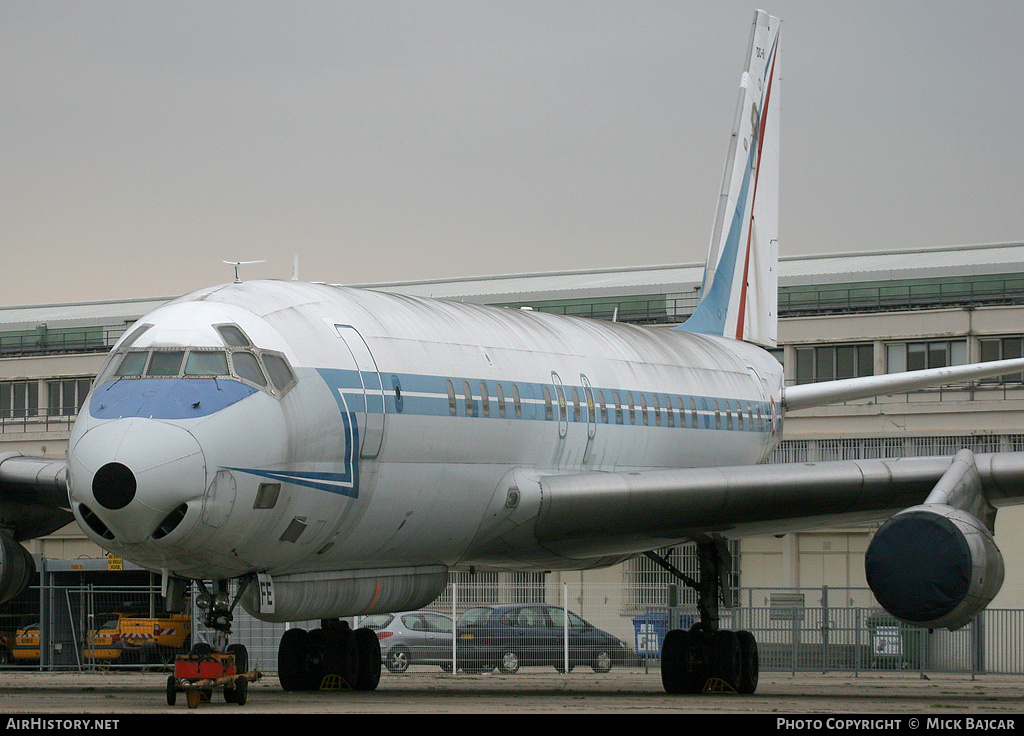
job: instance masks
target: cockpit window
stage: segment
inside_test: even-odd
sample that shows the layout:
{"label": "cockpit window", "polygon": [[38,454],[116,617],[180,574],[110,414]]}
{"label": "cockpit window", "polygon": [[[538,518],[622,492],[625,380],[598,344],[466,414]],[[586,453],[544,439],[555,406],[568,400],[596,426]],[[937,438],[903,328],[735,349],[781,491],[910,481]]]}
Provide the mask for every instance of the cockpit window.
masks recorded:
{"label": "cockpit window", "polygon": [[123,341],[119,348],[123,350],[128,348],[147,330],[153,326],[150,324],[144,324],[134,329]]}
{"label": "cockpit window", "polygon": [[216,376],[228,374],[226,354],[221,351],[199,351],[193,350],[189,354],[185,367],[185,376]]}
{"label": "cockpit window", "polygon": [[263,373],[255,356],[247,352],[235,352],[231,354],[232,366],[236,375],[243,379],[253,382],[262,387],[267,386],[267,380]]}
{"label": "cockpit window", "polygon": [[216,328],[228,346],[233,347],[251,347],[252,343],[237,325],[221,325]]}
{"label": "cockpit window", "polygon": [[147,375],[152,376],[175,376],[179,374],[184,355],[184,351],[155,351],[151,359]]}
{"label": "cockpit window", "polygon": [[270,353],[263,353],[263,361],[269,374],[272,383],[277,391],[282,392],[291,384],[294,379],[294,375],[285,359],[281,356]]}
{"label": "cockpit window", "polygon": [[141,375],[146,363],[147,356],[147,352],[131,352],[124,355],[115,372],[116,376],[137,376]]}

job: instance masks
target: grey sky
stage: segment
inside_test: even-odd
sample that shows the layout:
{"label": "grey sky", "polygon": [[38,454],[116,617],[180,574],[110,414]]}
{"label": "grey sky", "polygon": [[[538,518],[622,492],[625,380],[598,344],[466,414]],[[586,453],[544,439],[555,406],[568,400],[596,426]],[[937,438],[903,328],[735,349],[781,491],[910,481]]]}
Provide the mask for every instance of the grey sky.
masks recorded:
{"label": "grey sky", "polygon": [[[179,294],[232,278],[222,260],[267,260],[242,272],[245,277],[289,278],[296,253],[302,278],[342,283],[702,261],[707,248],[754,2],[663,2],[502,2],[62,2],[6,0],[0,6],[0,221],[6,279],[0,303],[15,304]],[[1024,240],[1024,94],[1024,2],[795,2],[780,0],[762,7],[783,19],[781,253],[794,254]]]}

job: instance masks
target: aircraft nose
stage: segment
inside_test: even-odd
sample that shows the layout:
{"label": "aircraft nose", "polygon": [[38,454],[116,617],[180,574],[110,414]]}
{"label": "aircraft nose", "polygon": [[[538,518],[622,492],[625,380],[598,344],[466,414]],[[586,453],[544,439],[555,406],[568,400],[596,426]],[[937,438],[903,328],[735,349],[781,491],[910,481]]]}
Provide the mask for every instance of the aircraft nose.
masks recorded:
{"label": "aircraft nose", "polygon": [[100,424],[88,430],[69,448],[70,494],[73,503],[85,524],[104,539],[125,543],[140,542],[150,538],[161,529],[166,530],[169,519],[183,515],[182,506],[190,500],[201,498],[205,491],[207,478],[205,456],[195,437],[183,427],[144,418],[128,418]]}

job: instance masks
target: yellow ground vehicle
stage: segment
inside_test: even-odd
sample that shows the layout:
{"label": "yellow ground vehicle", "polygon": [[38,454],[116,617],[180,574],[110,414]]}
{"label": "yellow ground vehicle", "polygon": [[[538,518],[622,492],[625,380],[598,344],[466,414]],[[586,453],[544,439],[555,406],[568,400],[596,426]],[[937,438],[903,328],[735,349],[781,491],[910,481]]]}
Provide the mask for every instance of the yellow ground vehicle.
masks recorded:
{"label": "yellow ground vehicle", "polygon": [[13,661],[17,663],[23,663],[38,662],[40,658],[39,646],[40,632],[38,623],[33,623],[17,629],[11,649]]}
{"label": "yellow ground vehicle", "polygon": [[[100,622],[98,628],[87,632],[81,655],[84,662],[99,662],[124,664],[145,663],[155,663],[165,659],[172,660],[174,655],[188,648],[190,641],[190,618],[186,615],[173,615],[157,618],[141,617],[118,613],[102,614],[95,619]],[[33,623],[17,630],[11,652],[15,663],[34,663],[40,661],[40,632],[38,623]]]}
{"label": "yellow ground vehicle", "polygon": [[97,629],[88,631],[82,653],[83,660],[123,663],[156,662],[172,656],[186,648],[190,639],[190,618],[186,615],[170,615],[158,618],[146,618],[117,613],[99,615],[96,620],[100,622]]}

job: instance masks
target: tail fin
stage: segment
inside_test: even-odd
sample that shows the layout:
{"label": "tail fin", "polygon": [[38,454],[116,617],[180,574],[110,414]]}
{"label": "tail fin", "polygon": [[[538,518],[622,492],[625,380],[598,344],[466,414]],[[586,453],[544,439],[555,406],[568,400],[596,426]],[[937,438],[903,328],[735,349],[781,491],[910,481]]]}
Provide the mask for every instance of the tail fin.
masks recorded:
{"label": "tail fin", "polygon": [[772,348],[777,344],[778,233],[778,193],[780,72],[778,39],[780,20],[758,10],[755,15],[725,172],[699,302],[693,315],[676,329],[734,338]]}

